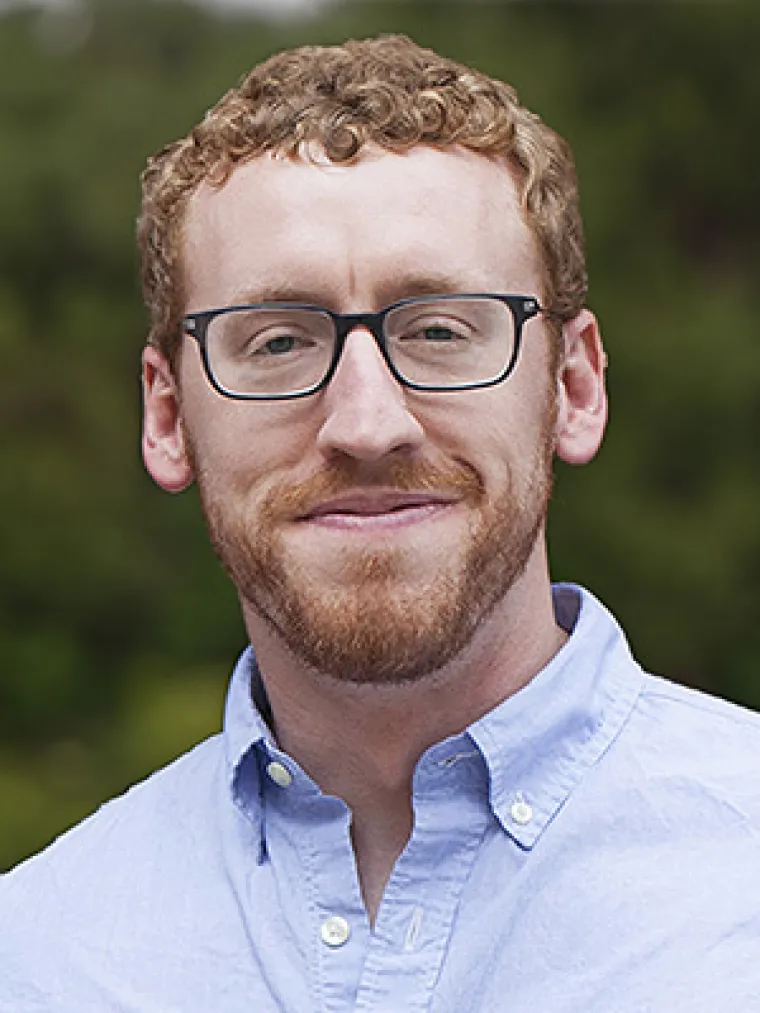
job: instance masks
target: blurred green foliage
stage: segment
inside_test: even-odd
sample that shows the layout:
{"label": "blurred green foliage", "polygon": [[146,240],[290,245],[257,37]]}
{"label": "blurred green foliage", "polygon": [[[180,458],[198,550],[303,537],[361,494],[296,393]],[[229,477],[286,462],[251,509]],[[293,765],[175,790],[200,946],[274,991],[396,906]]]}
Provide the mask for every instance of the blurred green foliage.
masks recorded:
{"label": "blurred green foliage", "polygon": [[111,795],[218,727],[229,666],[245,640],[235,597],[208,547],[193,493],[172,499],[154,489],[140,466],[138,360],[145,329],[132,237],[141,168],[148,153],[187,131],[209,105],[251,65],[280,47],[397,30],[515,84],[523,99],[572,142],[579,166],[588,237],[592,306],[601,318],[610,356],[611,422],[606,444],[596,464],[559,471],[550,534],[555,577],[585,582],[620,616],[643,663],[676,678],[760,708],[760,448],[760,318],[756,298],[760,261],[760,76],[757,69],[760,7],[737,4],[568,5],[398,2],[334,4],[313,20],[272,23],[216,17],[197,8],[158,0],[98,0],[65,15],[26,10],[0,15],[0,431],[2,435],[0,589],[0,868],[12,864]]}

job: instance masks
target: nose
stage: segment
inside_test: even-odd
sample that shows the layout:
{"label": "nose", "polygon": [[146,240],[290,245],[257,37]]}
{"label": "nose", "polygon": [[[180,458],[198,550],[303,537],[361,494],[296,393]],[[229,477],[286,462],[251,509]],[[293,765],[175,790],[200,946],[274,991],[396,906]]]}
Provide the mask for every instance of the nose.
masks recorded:
{"label": "nose", "polygon": [[424,429],[408,407],[406,393],[390,371],[371,333],[363,328],[357,328],[348,335],[339,364],[322,396],[325,415],[317,440],[318,447],[325,456],[340,454],[370,463],[394,452],[416,450],[424,440]]}

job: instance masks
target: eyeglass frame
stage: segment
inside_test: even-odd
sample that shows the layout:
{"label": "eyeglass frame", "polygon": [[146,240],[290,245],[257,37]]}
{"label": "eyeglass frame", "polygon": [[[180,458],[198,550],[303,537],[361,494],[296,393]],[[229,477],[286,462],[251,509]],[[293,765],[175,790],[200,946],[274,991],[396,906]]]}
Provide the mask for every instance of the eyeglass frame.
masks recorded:
{"label": "eyeglass frame", "polygon": [[[313,395],[328,386],[337,369],[348,337],[357,327],[364,327],[372,335],[391,374],[402,387],[420,392],[445,393],[483,389],[500,384],[508,378],[516,366],[520,351],[524,324],[541,313],[551,319],[562,320],[561,316],[542,306],[536,297],[516,294],[484,293],[456,293],[414,296],[395,301],[376,311],[343,314],[317,304],[282,301],[278,302],[246,303],[222,307],[186,314],[181,321],[183,332],[198,342],[205,374],[213,389],[226,398],[243,401],[271,401],[294,400]],[[426,385],[410,380],[401,374],[390,356],[384,331],[384,323],[388,314],[405,306],[432,301],[456,301],[465,299],[491,299],[506,305],[511,313],[514,326],[513,350],[511,358],[500,374],[487,380],[453,385]],[[257,309],[268,310],[301,310],[316,311],[331,318],[335,331],[335,345],[330,363],[321,379],[315,384],[302,391],[274,394],[263,394],[234,392],[222,386],[215,375],[209,360],[207,344],[208,329],[212,321],[219,316],[240,311]]]}

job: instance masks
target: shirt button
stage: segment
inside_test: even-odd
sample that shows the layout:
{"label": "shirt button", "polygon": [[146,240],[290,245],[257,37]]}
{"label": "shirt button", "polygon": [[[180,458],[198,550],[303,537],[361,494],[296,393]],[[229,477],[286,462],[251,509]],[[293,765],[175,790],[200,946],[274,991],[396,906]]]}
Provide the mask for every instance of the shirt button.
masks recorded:
{"label": "shirt button", "polygon": [[347,921],[343,917],[336,915],[328,917],[322,924],[321,929],[321,937],[323,942],[328,946],[335,948],[342,946],[346,943],[350,935],[350,927]]}
{"label": "shirt button", "polygon": [[517,824],[522,826],[527,824],[532,820],[533,814],[532,806],[523,799],[519,799],[511,805],[510,813],[512,820]]}
{"label": "shirt button", "polygon": [[286,767],[281,763],[277,761],[272,761],[267,765],[266,770],[270,778],[279,786],[283,788],[287,787],[292,783],[293,777]]}

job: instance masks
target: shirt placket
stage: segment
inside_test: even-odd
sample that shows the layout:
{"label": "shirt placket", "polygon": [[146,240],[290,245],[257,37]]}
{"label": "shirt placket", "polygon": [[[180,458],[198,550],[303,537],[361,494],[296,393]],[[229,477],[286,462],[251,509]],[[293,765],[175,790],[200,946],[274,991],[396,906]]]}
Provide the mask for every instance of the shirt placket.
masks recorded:
{"label": "shirt placket", "polygon": [[[308,778],[289,764],[289,782],[275,768],[277,791],[267,791],[267,850],[280,884],[280,894],[286,898],[291,933],[301,939],[302,952],[307,955],[311,1008],[320,1013],[347,1013],[354,1010],[356,996],[369,942],[370,930],[360,891],[350,836],[350,812],[342,801],[321,794]],[[304,974],[304,968],[293,967],[292,974]],[[287,759],[278,761],[285,768]]]}
{"label": "shirt placket", "polygon": [[[424,760],[415,778],[415,823],[412,837],[397,863],[385,891],[370,941],[354,1008],[365,1013],[419,1013],[429,1010],[451,937],[463,891],[488,827],[495,823],[488,807],[482,758],[471,748]],[[482,779],[483,785],[474,791],[475,784]]]}

